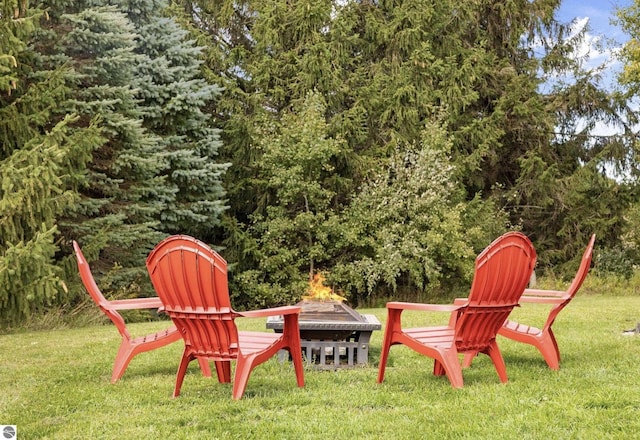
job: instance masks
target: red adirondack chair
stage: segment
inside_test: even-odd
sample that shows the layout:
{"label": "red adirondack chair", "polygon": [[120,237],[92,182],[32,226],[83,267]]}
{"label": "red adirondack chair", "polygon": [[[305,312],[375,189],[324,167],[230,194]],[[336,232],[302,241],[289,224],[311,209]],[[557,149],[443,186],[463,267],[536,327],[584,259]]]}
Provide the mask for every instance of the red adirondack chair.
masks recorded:
{"label": "red adirondack chair", "polygon": [[558,315],[574,297],[584,281],[590,268],[595,240],[595,233],[591,238],[583,254],[580,266],[574,278],[566,291],[562,291],[531,289],[526,289],[519,303],[535,303],[552,305],[548,316],[542,329],[508,320],[504,324],[497,334],[516,341],[531,344],[539,350],[550,369],[559,370],[560,354],[557,342],[552,327]]}
{"label": "red adirondack chair", "polygon": [[[115,325],[122,338],[120,346],[116,356],[112,373],[111,383],[118,381],[124,373],[133,357],[141,353],[155,349],[177,341],[182,338],[175,326],[159,332],[139,337],[133,338],[127,328],[126,323],[119,310],[145,309],[159,309],[162,305],[160,299],[156,297],[115,300],[107,300],[98,287],[91,272],[90,267],[77,242],[73,240],[73,244],[80,276],[83,284],[93,300],[103,312]],[[212,376],[208,363],[204,362],[200,364],[204,376]]]}
{"label": "red adirondack chair", "polygon": [[[459,354],[483,352],[491,357],[502,383],[508,381],[504,362],[496,341],[497,332],[505,321],[523,293],[532,274],[536,260],[536,253],[529,239],[520,232],[508,232],[491,243],[476,259],[474,277],[468,298],[463,304],[445,305],[398,302],[387,303],[388,315],[382,347],[377,383],[383,382],[390,346],[397,344],[403,344],[419,353],[434,358],[433,375],[446,375],[454,388],[460,388],[464,385]],[[443,311],[451,313],[448,326],[440,326],[402,329],[401,316],[404,310],[431,311]]]}
{"label": "red adirondack chair", "polygon": [[[168,238],[159,243],[147,258],[147,266],[154,286],[163,303],[163,309],[171,318],[183,336],[185,347],[178,370],[173,397],[178,397],[188,364],[194,359],[214,360],[219,383],[231,382],[231,361],[237,361],[232,395],[233,399],[240,399],[243,395],[252,369],[269,359],[282,349],[289,350],[294,366],[298,387],[304,386],[304,377],[298,319],[301,307],[290,306],[243,312],[234,311],[230,302],[227,280],[227,265],[225,260],[208,246],[195,238],[184,235],[176,235]],[[234,320],[239,317],[260,318],[280,315],[284,316],[284,327],[282,333],[273,333],[246,331],[238,331]]]}

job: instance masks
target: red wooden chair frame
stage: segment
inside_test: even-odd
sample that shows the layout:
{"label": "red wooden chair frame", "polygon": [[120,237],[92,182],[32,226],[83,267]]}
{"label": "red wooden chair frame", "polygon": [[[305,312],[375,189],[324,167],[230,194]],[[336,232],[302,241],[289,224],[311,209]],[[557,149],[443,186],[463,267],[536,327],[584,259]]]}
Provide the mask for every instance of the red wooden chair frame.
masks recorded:
{"label": "red wooden chair frame", "polygon": [[[422,354],[434,359],[433,375],[446,375],[453,387],[460,388],[464,385],[459,354],[482,352],[491,357],[500,379],[503,383],[507,381],[506,367],[496,341],[497,332],[505,321],[523,293],[532,274],[536,260],[536,253],[529,239],[519,232],[508,232],[491,243],[477,258],[474,276],[469,296],[464,304],[444,305],[393,302],[387,303],[388,315],[382,347],[377,383],[383,382],[390,346],[398,344],[402,344]],[[404,310],[431,311],[451,312],[449,325],[417,328],[402,328],[401,315]]]}
{"label": "red wooden chair frame", "polygon": [[552,306],[546,321],[541,329],[509,320],[506,321],[497,334],[516,341],[532,345],[538,349],[542,355],[549,368],[557,371],[560,367],[560,352],[552,327],[558,315],[574,297],[582,285],[589,271],[592,259],[592,255],[596,237],[593,233],[583,254],[579,268],[571,283],[565,291],[526,289],[519,303],[528,303],[547,304]]}
{"label": "red wooden chair frame", "polygon": [[[214,360],[219,383],[231,382],[231,361],[237,361],[232,394],[233,399],[240,399],[243,395],[250,375],[253,368],[269,359],[282,349],[289,350],[293,362],[298,386],[304,386],[304,377],[298,319],[301,308],[296,306],[280,307],[253,311],[235,312],[231,306],[228,289],[226,261],[208,246],[195,238],[184,235],[176,235],[167,238],[158,244],[147,258],[147,266],[153,284],[163,303],[163,311],[170,316],[183,338],[185,346],[178,370],[173,396],[179,396],[187,366],[194,359]],[[283,333],[273,333],[246,331],[238,331],[234,320],[239,317],[258,318],[283,315],[284,319]]]}
{"label": "red wooden chair frame", "polygon": [[[77,242],[73,240],[73,246],[75,253],[80,276],[84,286],[95,303],[116,327],[122,339],[115,360],[110,383],[116,383],[122,376],[133,358],[140,353],[156,349],[180,340],[181,336],[174,325],[165,330],[139,337],[132,337],[127,327],[126,322],[118,310],[149,309],[158,309],[163,305],[158,297],[141,298],[118,300],[107,300],[99,289],[91,272],[90,267]],[[208,364],[204,362],[200,364],[204,376],[211,376],[211,372]]]}

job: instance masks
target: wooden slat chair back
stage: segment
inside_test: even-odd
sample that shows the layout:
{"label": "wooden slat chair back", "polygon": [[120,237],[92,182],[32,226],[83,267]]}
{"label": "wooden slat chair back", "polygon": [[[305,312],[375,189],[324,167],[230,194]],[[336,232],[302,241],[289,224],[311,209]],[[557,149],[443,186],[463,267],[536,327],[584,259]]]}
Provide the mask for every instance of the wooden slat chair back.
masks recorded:
{"label": "wooden slat chair back", "polygon": [[[593,234],[584,252],[578,269],[576,274],[567,288],[561,295],[562,301],[552,307],[548,317],[543,327],[543,331],[549,331],[558,315],[575,296],[581,287],[589,271],[591,265],[593,250],[595,243],[596,236]],[[540,293],[544,294],[549,292],[544,290],[526,289],[524,295],[528,297],[537,295],[535,293]]]}
{"label": "wooden slat chair back", "polygon": [[[273,356],[281,349],[289,350],[294,364],[298,386],[304,386],[304,381],[298,321],[299,307],[282,307],[255,311],[237,312],[232,309],[228,288],[226,261],[208,246],[195,238],[184,235],[174,235],[160,242],[147,258],[147,267],[153,284],[163,303],[163,311],[169,315],[184,339],[185,347],[179,367],[173,397],[179,396],[188,363],[194,359],[214,360],[219,382],[224,383],[231,381],[231,361],[237,361],[233,390],[233,399],[240,399],[244,393],[249,376],[253,368]],[[284,315],[284,328],[282,334],[259,332],[238,331],[235,319],[241,317],[264,317]]]}
{"label": "wooden slat chair back", "polygon": [[196,244],[193,240],[184,237],[170,241],[170,251],[162,253],[162,244],[150,255],[148,260],[153,270],[153,283],[164,305],[163,309],[183,332],[185,343],[194,350],[194,355],[207,357],[213,360],[224,361],[237,358],[239,340],[237,328],[234,321],[239,315],[232,311],[227,284],[227,266],[225,261],[216,253]]}
{"label": "wooden slat chair back", "polygon": [[[134,338],[128,330],[125,320],[118,310],[147,309],[158,309],[163,305],[158,297],[141,298],[118,300],[110,300],[106,299],[97,285],[93,276],[89,265],[78,243],[73,240],[73,246],[81,279],[85,288],[93,300],[100,309],[111,321],[116,327],[121,337],[121,342],[115,360],[111,378],[113,384],[121,378],[132,359],[138,354],[158,348],[182,339],[176,327],[172,326],[162,331]],[[205,376],[210,376],[211,374],[208,364],[201,364],[201,368]]]}
{"label": "wooden slat chair back", "polygon": [[484,250],[476,259],[474,276],[469,296],[464,307],[460,309],[455,326],[455,340],[459,352],[475,351],[482,351],[491,345],[502,325],[519,301],[522,294],[529,281],[533,267],[531,263],[531,255],[536,256],[532,246],[518,233],[507,233],[500,238],[498,243],[494,243]]}
{"label": "wooden slat chair back", "polygon": [[[527,285],[533,271],[536,260],[536,253],[530,241],[525,235],[518,232],[510,232],[501,236],[488,246],[476,259],[475,271],[469,297],[452,305],[393,302],[387,303],[388,315],[382,347],[378,378],[379,383],[383,381],[390,347],[397,344],[402,344],[422,354],[434,358],[434,375],[447,375],[452,386],[459,388],[463,386],[463,380],[459,354],[482,352],[490,356],[502,382],[507,382],[506,368],[496,341],[497,332],[515,306]],[[401,318],[403,310],[430,311],[443,311],[451,313],[448,325],[416,328],[402,328]]]}

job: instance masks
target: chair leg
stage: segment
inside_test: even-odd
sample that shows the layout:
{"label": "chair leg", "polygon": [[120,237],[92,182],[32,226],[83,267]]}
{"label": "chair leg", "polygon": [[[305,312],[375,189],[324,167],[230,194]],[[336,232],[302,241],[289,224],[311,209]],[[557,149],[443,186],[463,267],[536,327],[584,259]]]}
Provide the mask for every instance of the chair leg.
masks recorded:
{"label": "chair leg", "polygon": [[285,343],[284,347],[289,351],[294,367],[298,387],[304,387],[304,368],[302,358],[302,347],[301,345],[298,318],[299,319],[298,315],[286,315],[283,332],[283,336]]}
{"label": "chair leg", "polygon": [[440,369],[446,375],[454,388],[462,388],[464,385],[464,380],[462,377],[462,368],[460,365],[460,361],[458,358],[458,351],[455,349],[443,350],[438,350],[439,358],[434,358],[435,360],[433,367],[433,375]]}
{"label": "chair leg", "polygon": [[439,351],[439,359],[434,357],[434,375],[441,375],[445,374],[454,388],[463,388],[463,382],[462,369],[458,357],[457,351],[454,348],[453,350]]}
{"label": "chair leg", "polygon": [[508,379],[506,371],[506,366],[503,358],[497,344],[495,340],[493,342],[486,351],[486,354],[489,355],[493,362],[502,383],[508,382]]}
{"label": "chair leg", "polygon": [[290,355],[293,363],[296,376],[297,384],[298,387],[304,387],[305,382],[304,381],[304,369],[302,357],[302,349],[301,348],[295,349],[290,350]]}
{"label": "chair leg", "polygon": [[553,343],[555,350],[558,362],[559,363],[561,359],[560,353],[556,338],[555,339],[555,335],[551,328],[549,328],[548,331],[549,336],[551,339]]}
{"label": "chair leg", "polygon": [[215,364],[216,371],[219,383],[227,383],[231,382],[231,361],[216,361]]}
{"label": "chair leg", "polygon": [[179,396],[181,388],[187,369],[188,365],[193,358],[191,354],[187,353],[186,348],[182,357],[179,366],[176,378],[176,382],[173,394],[174,399]]}
{"label": "chair leg", "polygon": [[243,357],[239,356],[237,361],[236,368],[235,376],[233,386],[232,398],[235,400],[241,399],[243,395],[247,385],[249,377],[251,373],[253,366],[254,357],[252,356]]}
{"label": "chair leg", "polygon": [[475,356],[477,356],[478,352],[468,352],[464,354],[462,364],[462,368],[466,368],[470,367]]}
{"label": "chair leg", "polygon": [[128,366],[132,358],[135,356],[134,351],[134,347],[129,340],[123,338],[121,343],[115,360],[111,379],[111,383],[115,383],[121,378]]}
{"label": "chair leg", "polygon": [[443,365],[439,360],[435,359],[434,360],[433,371],[433,375],[438,376],[442,376],[447,374]]}
{"label": "chair leg", "polygon": [[209,364],[207,360],[203,358],[198,358],[198,362],[202,373],[204,377],[211,377],[211,370]]}
{"label": "chair leg", "polygon": [[560,368],[559,362],[560,362],[559,352],[557,346],[553,333],[549,332],[549,333],[544,334],[542,339],[537,341],[536,346],[542,355],[549,368],[553,370],[559,370]]}
{"label": "chair leg", "polygon": [[291,346],[289,347],[289,351],[292,362],[293,363],[298,387],[304,387],[304,367],[302,357],[302,349],[301,345],[300,340],[296,338],[292,338],[291,342]]}
{"label": "chair leg", "polygon": [[377,378],[377,383],[382,383],[384,379],[386,367],[387,362],[391,344],[391,335],[392,331],[388,326],[386,327],[380,356],[378,377]]}
{"label": "chair leg", "polygon": [[393,309],[388,309],[388,315],[383,340],[379,364],[379,369],[377,383],[382,383],[385,374],[386,366],[391,345],[393,344],[393,335],[395,330],[401,331],[401,310]]}

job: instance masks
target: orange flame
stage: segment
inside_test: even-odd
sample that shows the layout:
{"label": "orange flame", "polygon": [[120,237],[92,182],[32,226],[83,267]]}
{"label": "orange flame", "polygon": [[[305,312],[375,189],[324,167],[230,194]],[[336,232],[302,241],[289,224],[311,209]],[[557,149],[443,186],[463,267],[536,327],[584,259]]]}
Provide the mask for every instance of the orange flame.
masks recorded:
{"label": "orange flame", "polygon": [[301,297],[305,300],[326,301],[332,300],[335,301],[339,301],[341,302],[347,299],[333,292],[331,288],[324,285],[325,278],[319,273],[314,275],[313,280],[310,281],[309,286],[307,290],[308,295]]}

